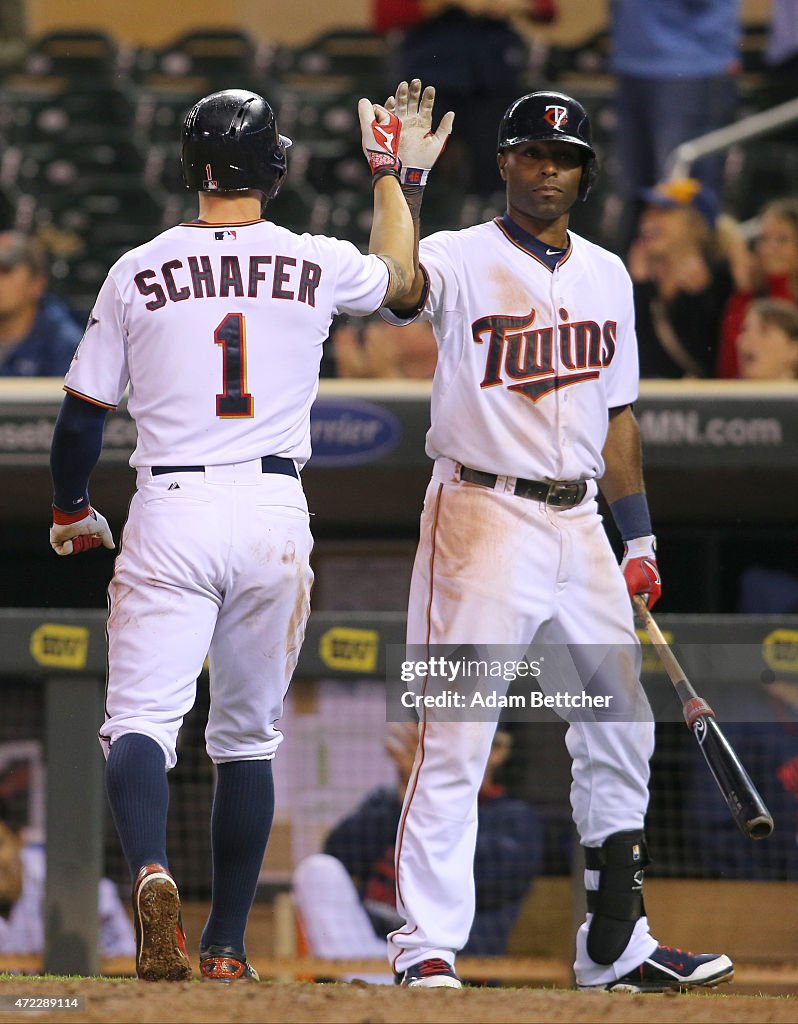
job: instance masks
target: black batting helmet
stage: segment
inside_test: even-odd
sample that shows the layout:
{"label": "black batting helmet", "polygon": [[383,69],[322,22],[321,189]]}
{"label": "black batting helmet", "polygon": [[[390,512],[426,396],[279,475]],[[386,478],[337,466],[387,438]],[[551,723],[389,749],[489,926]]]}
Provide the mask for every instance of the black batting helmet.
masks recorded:
{"label": "black batting helmet", "polygon": [[586,199],[597,175],[597,158],[591,142],[590,120],[586,111],[580,103],[568,95],[551,91],[537,91],[521,97],[513,102],[504,115],[499,126],[498,151],[529,141],[563,141],[582,147],[586,153],[579,193],[579,199]]}
{"label": "black batting helmet", "polygon": [[286,173],[286,151],[292,140],[278,134],[274,112],[268,102],[258,94],[246,90],[230,89],[211,94],[200,100],[188,113],[183,124],[181,158],[184,181],[188,190],[219,193],[259,190],[267,200],[276,197]]}

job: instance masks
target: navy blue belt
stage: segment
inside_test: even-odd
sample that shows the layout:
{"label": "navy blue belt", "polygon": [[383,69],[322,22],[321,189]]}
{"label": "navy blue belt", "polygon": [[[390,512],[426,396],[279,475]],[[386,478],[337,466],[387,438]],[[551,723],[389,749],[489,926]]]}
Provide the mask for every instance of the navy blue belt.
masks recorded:
{"label": "navy blue belt", "polygon": [[[291,476],[298,479],[298,473],[293,460],[273,455],[261,457],[262,473],[273,473]],[[201,465],[192,465],[188,466],[155,466],[150,468],[153,476],[178,473],[195,472],[205,472],[206,467]]]}

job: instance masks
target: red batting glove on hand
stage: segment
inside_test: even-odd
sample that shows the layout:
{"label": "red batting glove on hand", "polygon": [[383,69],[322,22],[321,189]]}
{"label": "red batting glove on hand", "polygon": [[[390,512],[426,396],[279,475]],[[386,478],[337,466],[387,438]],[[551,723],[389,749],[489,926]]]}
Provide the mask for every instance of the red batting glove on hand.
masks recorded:
{"label": "red batting glove on hand", "polygon": [[620,566],[626,582],[630,598],[639,595],[644,598],[649,609],[653,608],[662,593],[661,580],[656,560],[656,540],[653,534],[627,541],[624,546],[624,556]]}
{"label": "red batting glove on hand", "polygon": [[362,136],[362,148],[371,169],[373,183],[384,174],[391,174],[398,178],[401,170],[401,162],[398,155],[399,141],[401,130],[401,123],[398,117],[378,104],[373,104],[370,100],[363,98],[357,104]]}
{"label": "red batting glove on hand", "polygon": [[109,526],[105,518],[90,506],[88,506],[76,513],[66,513],[53,506],[53,524],[50,529],[50,543],[56,553],[62,556],[78,554],[101,545],[111,549],[115,549],[115,543]]}

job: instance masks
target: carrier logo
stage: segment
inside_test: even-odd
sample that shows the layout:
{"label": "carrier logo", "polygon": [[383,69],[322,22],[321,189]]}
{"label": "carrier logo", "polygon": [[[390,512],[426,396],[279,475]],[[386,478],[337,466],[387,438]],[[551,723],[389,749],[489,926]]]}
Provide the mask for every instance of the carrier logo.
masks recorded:
{"label": "carrier logo", "polygon": [[87,661],[89,638],[89,629],[82,627],[45,623],[38,627],[31,636],[30,647],[31,655],[38,664],[46,666],[71,669],[83,669]]}
{"label": "carrier logo", "polygon": [[545,108],[544,119],[556,130],[563,131],[568,119],[568,112],[566,107],[559,105],[550,105]]}
{"label": "carrier logo", "polygon": [[786,629],[777,629],[769,634],[763,641],[762,650],[762,655],[767,665],[775,671],[786,672],[798,674],[798,630]]}
{"label": "carrier logo", "polygon": [[401,426],[397,418],[389,411],[379,406],[364,402],[340,401],[320,399],[314,405],[311,412],[312,465],[329,467],[354,465],[377,461],[394,450],[401,440]]}
{"label": "carrier logo", "polygon": [[370,673],[376,671],[379,648],[379,635],[377,631],[340,627],[333,627],[322,635],[319,644],[320,657],[326,666],[333,669],[364,673]]}

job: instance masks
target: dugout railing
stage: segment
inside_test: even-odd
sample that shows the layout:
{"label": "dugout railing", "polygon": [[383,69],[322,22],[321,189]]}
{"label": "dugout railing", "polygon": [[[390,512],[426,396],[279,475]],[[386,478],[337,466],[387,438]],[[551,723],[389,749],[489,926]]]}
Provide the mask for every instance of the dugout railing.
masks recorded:
{"label": "dugout railing", "polygon": [[[44,744],[46,767],[47,880],[45,902],[45,973],[93,975],[100,972],[97,914],[86,910],[96,906],[98,881],[101,875],[105,810],[102,777],[102,758],[96,734],[102,719],[105,670],[105,612],[59,609],[1,609],[0,634],[3,649],[2,676],[40,686],[44,710]],[[798,685],[798,616],[695,616],[663,615],[658,618],[699,691],[715,702],[720,717],[736,707],[735,694],[741,697],[751,721],[758,719],[751,695],[761,684],[781,680]],[[404,616],[399,613],[350,613],[316,612],[311,617],[296,677],[350,680],[356,678],[385,679],[387,646],[403,644]],[[658,702],[670,686],[652,650],[644,647],[643,678],[649,693],[658,692]],[[739,719],[736,709],[727,713]]]}

